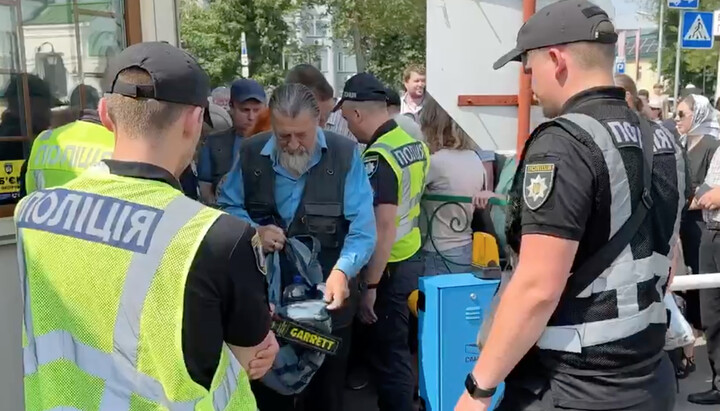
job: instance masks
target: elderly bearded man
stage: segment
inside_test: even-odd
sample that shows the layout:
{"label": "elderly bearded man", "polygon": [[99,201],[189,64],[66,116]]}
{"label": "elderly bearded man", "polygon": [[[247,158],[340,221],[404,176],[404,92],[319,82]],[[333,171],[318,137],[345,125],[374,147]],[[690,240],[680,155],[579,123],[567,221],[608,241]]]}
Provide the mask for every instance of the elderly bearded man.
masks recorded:
{"label": "elderly bearded man", "polygon": [[[306,409],[339,411],[343,409],[342,398],[355,304],[342,305],[351,290],[358,291],[354,279],[358,272],[369,260],[375,247],[376,233],[372,191],[362,162],[353,142],[342,136],[322,130],[319,126],[320,110],[316,99],[308,88],[300,84],[285,84],[275,90],[270,101],[272,131],[255,136],[242,143],[239,157],[219,188],[218,205],[226,211],[255,225],[267,252],[282,250],[287,238],[310,234],[319,240],[322,247],[318,257],[323,270],[326,286],[325,298],[331,311],[333,334],[344,342],[336,356],[328,357],[301,396],[283,396],[258,383],[253,386],[260,409],[277,411],[292,410],[303,401]],[[288,280],[283,274],[283,287],[289,284]]]}

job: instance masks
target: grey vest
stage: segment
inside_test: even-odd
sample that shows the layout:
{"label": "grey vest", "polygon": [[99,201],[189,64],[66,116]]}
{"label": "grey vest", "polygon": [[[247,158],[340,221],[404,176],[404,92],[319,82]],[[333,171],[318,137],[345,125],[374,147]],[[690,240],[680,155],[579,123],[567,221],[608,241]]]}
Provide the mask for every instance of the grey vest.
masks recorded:
{"label": "grey vest", "polygon": [[354,143],[346,138],[335,133],[324,131],[327,147],[323,152],[320,162],[308,170],[303,195],[292,222],[289,227],[284,227],[283,221],[278,212],[274,196],[275,178],[272,161],[269,157],[259,154],[273,133],[267,132],[256,135],[242,142],[240,150],[240,158],[243,176],[245,207],[249,215],[259,225],[274,224],[287,230],[288,237],[307,235],[315,236],[320,242],[322,248],[319,257],[324,275],[328,275],[338,258],[350,225],[344,215],[344,204],[345,182],[356,148]]}
{"label": "grey vest", "polygon": [[206,144],[208,144],[210,154],[211,178],[212,176],[213,191],[215,191],[217,185],[224,175],[229,172],[233,164],[234,156],[233,149],[235,141],[235,132],[233,128],[228,129],[208,136]]}

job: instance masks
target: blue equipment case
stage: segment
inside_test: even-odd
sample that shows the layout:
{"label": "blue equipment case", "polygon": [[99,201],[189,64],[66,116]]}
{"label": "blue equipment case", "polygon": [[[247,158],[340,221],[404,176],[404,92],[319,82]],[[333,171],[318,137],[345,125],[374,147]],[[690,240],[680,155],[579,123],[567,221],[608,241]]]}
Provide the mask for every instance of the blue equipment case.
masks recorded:
{"label": "blue equipment case", "polygon": [[[477,337],[484,317],[489,311],[492,299],[499,285],[499,280],[482,280],[471,274],[445,274],[420,278],[419,287],[420,292],[418,304],[419,326],[420,396],[426,410],[431,411],[452,411],[464,388],[465,376],[471,371],[479,355],[479,350],[476,344]],[[492,410],[504,392],[502,384],[493,398]]]}

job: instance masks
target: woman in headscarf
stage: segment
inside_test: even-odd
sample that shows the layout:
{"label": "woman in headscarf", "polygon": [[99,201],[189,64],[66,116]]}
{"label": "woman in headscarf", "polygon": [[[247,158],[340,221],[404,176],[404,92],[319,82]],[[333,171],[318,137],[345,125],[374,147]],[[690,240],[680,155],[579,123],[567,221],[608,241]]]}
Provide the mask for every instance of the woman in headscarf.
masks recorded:
{"label": "woman in headscarf", "polygon": [[[713,156],[719,145],[720,125],[717,120],[716,111],[707,98],[701,95],[691,94],[682,99],[678,106],[675,117],[677,129],[680,134],[680,141],[686,149],[688,157],[692,194],[703,183]],[[681,223],[680,236],[685,262],[691,269],[693,274],[699,273],[699,250],[701,238],[705,227],[701,209],[693,198],[684,214]],[[686,302],[686,318],[696,330],[702,329],[699,304],[699,295],[697,290],[688,290],[684,295]],[[694,366],[694,360],[692,350],[686,349],[687,368],[689,372]]]}

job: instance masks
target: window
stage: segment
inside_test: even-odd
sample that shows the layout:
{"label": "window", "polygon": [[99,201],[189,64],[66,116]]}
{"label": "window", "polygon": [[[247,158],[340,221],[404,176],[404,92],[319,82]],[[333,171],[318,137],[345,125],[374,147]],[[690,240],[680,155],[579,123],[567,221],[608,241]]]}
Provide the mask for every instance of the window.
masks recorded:
{"label": "window", "polygon": [[341,50],[337,52],[337,71],[340,73],[353,73],[353,74],[357,71],[356,64],[355,56],[351,54],[350,55],[345,51]]}
{"label": "window", "polygon": [[28,155],[34,138],[45,129],[60,126],[77,119],[82,108],[95,108],[102,89],[101,82],[109,59],[125,46],[124,0],[0,0],[0,217],[8,216],[19,197],[19,182],[20,168]]}

